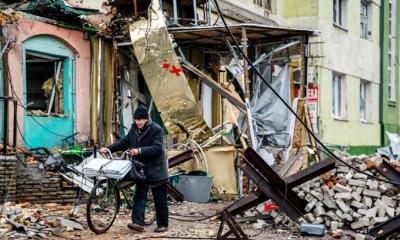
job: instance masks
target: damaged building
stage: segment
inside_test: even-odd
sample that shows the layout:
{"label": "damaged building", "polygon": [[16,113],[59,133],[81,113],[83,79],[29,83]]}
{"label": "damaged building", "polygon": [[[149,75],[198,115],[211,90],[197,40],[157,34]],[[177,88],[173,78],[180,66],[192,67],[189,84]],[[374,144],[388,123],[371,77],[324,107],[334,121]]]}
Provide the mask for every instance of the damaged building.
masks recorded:
{"label": "damaged building", "polygon": [[[184,144],[189,140],[196,142],[201,147],[210,147],[203,156],[228,152],[230,182],[235,182],[234,140],[222,136],[224,132],[232,134],[236,128],[244,135],[248,144],[262,150],[267,159],[271,160],[271,153],[264,150],[270,146],[286,150],[292,143],[294,120],[277,100],[240,56],[238,47],[246,51],[256,67],[284,98],[289,103],[300,94],[305,96],[308,53],[306,47],[311,31],[278,27],[273,21],[262,18],[264,22],[248,19],[244,23],[236,14],[229,14],[230,30],[240,46],[235,45],[219,18],[211,1],[186,1],[179,4],[175,1],[162,1],[159,6],[149,1],[140,2],[116,1],[100,4],[77,3],[72,1],[36,1],[6,5],[2,11],[3,79],[5,95],[17,99],[16,119],[10,114],[8,123],[7,142],[30,148],[44,147],[49,149],[56,147],[63,148],[68,137],[86,145],[109,144],[125,135],[133,122],[133,111],[139,103],[149,106],[153,120],[163,125],[168,136],[168,147],[174,147]],[[220,190],[237,195],[237,186],[228,183],[230,190]],[[208,160],[210,175],[217,176],[213,163]],[[249,109],[246,104],[253,109],[250,127],[246,114]],[[13,130],[13,122],[18,130]]]}
{"label": "damaged building", "polygon": [[[207,183],[201,202],[208,202],[209,194],[230,200],[240,199],[222,212],[221,234],[224,222],[236,221],[231,217],[269,200],[278,204],[285,216],[272,210],[276,224],[300,225],[305,215],[309,223],[324,224],[333,231],[361,216],[343,222],[330,216],[322,218],[320,213],[336,209],[337,205],[349,208],[353,205],[341,203],[356,194],[359,202],[382,194],[375,189],[346,188],[343,177],[358,185],[360,177],[346,172],[356,167],[335,166],[335,158],[327,159],[321,151],[321,141],[313,139],[317,133],[335,141],[341,137],[332,129],[325,126],[327,109],[320,109],[320,101],[325,104],[328,97],[320,94],[319,89],[327,90],[316,80],[318,74],[327,75],[327,68],[318,65],[321,51],[320,32],[312,26],[293,23],[298,16],[285,8],[295,1],[221,1],[204,0],[188,1],[166,0],[111,0],[107,1],[73,0],[39,0],[35,1],[2,1],[0,13],[1,36],[0,105],[0,133],[4,160],[0,160],[0,165],[5,171],[1,177],[3,201],[21,201],[70,203],[83,198],[92,191],[96,181],[85,177],[84,166],[97,155],[97,149],[117,141],[126,135],[134,121],[133,116],[138,104],[147,105],[152,120],[161,125],[166,136],[164,140],[167,149],[170,179],[169,190],[173,200],[188,200],[188,192],[173,181],[191,173],[204,177],[202,184]],[[332,87],[333,112],[342,113],[346,108],[340,93],[344,86],[339,73]],[[316,203],[315,197],[307,194],[310,189],[323,199],[325,193],[320,188],[324,189],[335,207],[323,208]],[[377,132],[377,116],[365,108],[361,120],[371,120],[367,131]],[[358,159],[342,154],[346,159],[362,171],[370,168],[363,165],[367,158]],[[390,220],[395,210],[390,209],[390,214],[381,209],[381,223]],[[363,93],[378,93],[368,84],[364,86]],[[372,81],[375,72],[362,75],[365,81]],[[361,228],[378,223],[363,219]],[[376,195],[361,198],[361,191]],[[364,212],[360,202],[354,212]],[[372,97],[359,98],[366,104]],[[313,186],[304,183],[314,178]],[[331,170],[339,172],[337,180]],[[348,124],[334,122],[336,127]],[[370,8],[375,12],[378,8],[374,5]]]}

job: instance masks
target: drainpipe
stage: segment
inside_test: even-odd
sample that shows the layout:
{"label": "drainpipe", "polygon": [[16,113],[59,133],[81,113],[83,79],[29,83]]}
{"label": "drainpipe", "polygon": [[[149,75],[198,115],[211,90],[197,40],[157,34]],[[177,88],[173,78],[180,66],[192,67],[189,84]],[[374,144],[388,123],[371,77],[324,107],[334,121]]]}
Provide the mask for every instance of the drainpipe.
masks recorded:
{"label": "drainpipe", "polygon": [[379,41],[380,51],[380,71],[379,75],[380,79],[379,88],[379,113],[380,135],[380,144],[382,147],[385,143],[385,128],[383,116],[384,96],[383,92],[384,76],[383,71],[384,65],[383,67],[384,51],[384,40],[383,42],[385,30],[384,29],[384,15],[385,11],[384,10],[386,5],[383,1],[380,7],[380,25],[379,23],[380,29],[379,35],[380,37]]}

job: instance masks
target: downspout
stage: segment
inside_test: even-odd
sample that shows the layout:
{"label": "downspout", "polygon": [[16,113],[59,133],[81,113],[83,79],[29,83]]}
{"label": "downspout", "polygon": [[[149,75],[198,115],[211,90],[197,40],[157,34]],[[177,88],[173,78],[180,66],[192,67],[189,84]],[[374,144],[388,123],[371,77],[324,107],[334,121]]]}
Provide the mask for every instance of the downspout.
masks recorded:
{"label": "downspout", "polygon": [[383,111],[384,102],[383,98],[384,98],[383,90],[384,80],[383,68],[384,68],[383,64],[384,50],[384,40],[383,42],[385,30],[384,29],[384,15],[385,11],[384,11],[386,4],[383,2],[380,7],[380,24],[379,22],[380,29],[379,33],[380,39],[379,38],[380,54],[380,72],[379,77],[380,75],[379,94],[379,113],[380,135],[380,146],[383,146],[385,143],[385,133],[384,135],[385,129],[385,128],[383,116],[384,109]]}

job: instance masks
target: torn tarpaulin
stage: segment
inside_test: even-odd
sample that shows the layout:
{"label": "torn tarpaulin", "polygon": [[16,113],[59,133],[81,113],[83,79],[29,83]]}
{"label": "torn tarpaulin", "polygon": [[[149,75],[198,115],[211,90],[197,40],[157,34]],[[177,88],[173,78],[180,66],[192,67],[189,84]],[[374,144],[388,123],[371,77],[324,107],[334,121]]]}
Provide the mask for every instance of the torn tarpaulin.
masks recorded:
{"label": "torn tarpaulin", "polygon": [[[288,128],[289,124],[289,119],[288,110],[284,105],[266,84],[259,78],[258,78],[255,84],[254,90],[255,89],[251,105],[251,109],[255,131],[257,134],[258,149],[263,146],[288,147],[290,143],[290,136]],[[261,66],[261,71],[264,79],[269,82],[272,88],[289,104],[290,98],[288,71],[288,64],[284,66],[276,77],[271,78],[271,68],[269,64],[265,64]],[[242,123],[242,131],[246,126]]]}

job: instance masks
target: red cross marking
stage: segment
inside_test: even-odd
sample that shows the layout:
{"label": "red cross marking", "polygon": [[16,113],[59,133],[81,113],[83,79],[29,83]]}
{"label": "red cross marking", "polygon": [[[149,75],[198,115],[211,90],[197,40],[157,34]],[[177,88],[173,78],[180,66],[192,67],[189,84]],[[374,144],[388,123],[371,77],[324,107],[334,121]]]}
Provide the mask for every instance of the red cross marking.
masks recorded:
{"label": "red cross marking", "polygon": [[162,66],[162,68],[168,69],[170,66],[170,64],[168,63],[164,63]]}
{"label": "red cross marking", "polygon": [[172,70],[170,70],[170,73],[174,73],[178,76],[180,76],[180,72],[183,70],[180,68],[178,68],[174,66],[172,66]]}

